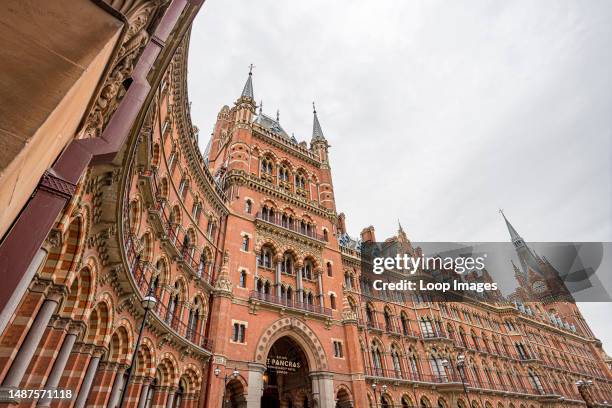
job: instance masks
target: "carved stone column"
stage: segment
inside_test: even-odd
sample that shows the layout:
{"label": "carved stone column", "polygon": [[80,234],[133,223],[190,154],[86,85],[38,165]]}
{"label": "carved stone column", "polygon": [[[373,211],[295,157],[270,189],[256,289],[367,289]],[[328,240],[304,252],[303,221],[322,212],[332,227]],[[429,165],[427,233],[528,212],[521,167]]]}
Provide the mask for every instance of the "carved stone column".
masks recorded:
{"label": "carved stone column", "polygon": [[318,283],[319,299],[321,308],[325,307],[324,306],[324,297],[322,279],[322,272],[319,271],[317,278]]}
{"label": "carved stone column", "polygon": [[138,404],[138,408],[144,408],[146,403],[147,397],[149,393],[150,385],[152,380],[149,378],[144,378],[143,380],[143,384],[141,388]]}
{"label": "carved stone column", "polygon": [[176,388],[174,387],[170,387],[168,391],[168,395],[167,399],[166,408],[173,408],[173,405],[176,392]]}
{"label": "carved stone column", "polygon": [[302,271],[302,265],[300,264],[296,264],[297,274],[296,280],[297,292],[297,301],[302,303],[303,299],[303,292]]}
{"label": "carved stone column", "polygon": [[[45,390],[55,390],[58,385],[75,342],[81,330],[82,326],[78,324],[71,323],[68,328],[68,333],[64,338],[62,345],[53,366],[52,370],[47,379],[45,386]],[[49,407],[52,400],[48,398],[43,398],[38,401],[37,406],[42,407]]]}
{"label": "carved stone column", "polygon": [[55,293],[45,300],[40,308],[36,317],[8,372],[2,384],[2,388],[14,388],[18,387],[29,365],[48,324],[55,310],[59,303],[60,295]]}
{"label": "carved stone column", "polygon": [[281,262],[282,261],[278,260],[276,265],[275,278],[276,294],[277,298],[281,299]]}
{"label": "carved stone column", "polygon": [[74,407],[77,408],[83,408],[89,395],[90,390],[96,373],[98,368],[101,357],[105,351],[101,348],[97,348],[94,352],[89,364],[82,384],[76,401]]}
{"label": "carved stone column", "polygon": [[111,395],[110,393],[108,408],[114,408],[118,405],[121,394],[121,390],[128,384],[124,384],[126,379],[124,374],[126,373],[127,365],[120,364],[117,368],[113,384],[111,390]]}

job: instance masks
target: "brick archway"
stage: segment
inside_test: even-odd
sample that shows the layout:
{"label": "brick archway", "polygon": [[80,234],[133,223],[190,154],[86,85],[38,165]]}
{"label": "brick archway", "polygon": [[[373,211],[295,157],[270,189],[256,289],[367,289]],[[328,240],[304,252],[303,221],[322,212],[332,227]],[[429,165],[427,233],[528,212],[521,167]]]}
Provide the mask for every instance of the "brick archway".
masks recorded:
{"label": "brick archway", "polygon": [[278,320],[271,325],[261,336],[255,350],[255,362],[266,366],[266,359],[269,351],[274,343],[279,339],[283,337],[288,337],[295,341],[303,350],[307,357],[310,371],[324,371],[328,369],[327,359],[322,345],[313,331],[303,322],[295,318],[286,317]]}

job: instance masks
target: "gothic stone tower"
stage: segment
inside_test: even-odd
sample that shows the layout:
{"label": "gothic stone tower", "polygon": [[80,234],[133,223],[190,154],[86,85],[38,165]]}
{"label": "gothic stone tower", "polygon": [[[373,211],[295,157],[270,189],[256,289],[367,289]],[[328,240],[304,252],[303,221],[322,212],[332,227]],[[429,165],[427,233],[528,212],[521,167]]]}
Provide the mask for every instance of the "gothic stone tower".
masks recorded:
{"label": "gothic stone tower", "polygon": [[[365,396],[363,380],[351,382],[351,374],[361,369],[355,318],[342,321],[342,263],[335,231],[337,220],[328,154],[329,145],[324,135],[315,109],[310,147],[304,142],[299,143],[282,128],[280,121],[264,114],[261,105],[257,107],[254,100],[252,71],[248,78],[241,94],[232,108],[225,106],[220,110],[207,153],[209,169],[226,192],[230,209],[224,239],[229,262],[227,272],[232,285],[216,288],[212,304],[211,331],[216,346],[213,364],[222,371],[231,372],[235,369],[248,373],[245,383],[228,385],[225,394],[238,396],[246,391],[247,406],[333,406],[337,387],[346,387],[354,397]],[[299,363],[302,368],[288,374],[270,367],[270,362],[277,358]],[[217,404],[223,393],[223,382],[219,381],[209,400]]]}

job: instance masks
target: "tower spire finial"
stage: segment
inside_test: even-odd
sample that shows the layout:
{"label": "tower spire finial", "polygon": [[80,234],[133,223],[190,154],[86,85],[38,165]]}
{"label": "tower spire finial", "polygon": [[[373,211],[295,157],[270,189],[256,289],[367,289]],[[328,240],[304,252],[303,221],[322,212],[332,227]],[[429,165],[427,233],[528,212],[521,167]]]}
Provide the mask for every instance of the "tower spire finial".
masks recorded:
{"label": "tower spire finial", "polygon": [[255,66],[252,64],[249,65],[249,70],[248,77],[241,94],[241,97],[245,97],[249,98],[254,99],[253,85],[252,82],[252,70]]}
{"label": "tower spire finial", "polygon": [[321,140],[325,140],[325,139],[320,123],[318,119],[317,113],[314,101],[312,102],[313,110],[313,126],[312,141]]}
{"label": "tower spire finial", "polygon": [[276,116],[276,122],[279,123],[280,123],[280,113],[279,109],[277,109]]}
{"label": "tower spire finial", "polygon": [[503,209],[500,208],[499,211],[503,218],[507,226],[507,228],[511,237],[512,242],[516,242],[518,240],[522,241],[522,239],[518,233],[512,225],[508,220],[505,215]]}
{"label": "tower spire finial", "polygon": [[259,110],[259,114],[261,117],[262,113],[263,105],[263,101],[261,100],[260,99]]}

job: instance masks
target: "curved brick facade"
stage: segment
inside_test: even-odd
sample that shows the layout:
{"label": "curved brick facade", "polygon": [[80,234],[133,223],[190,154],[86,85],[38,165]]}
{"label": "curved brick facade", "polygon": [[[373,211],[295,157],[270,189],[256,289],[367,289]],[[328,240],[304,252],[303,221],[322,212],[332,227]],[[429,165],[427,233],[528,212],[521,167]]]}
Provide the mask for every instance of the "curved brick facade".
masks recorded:
{"label": "curved brick facade", "polygon": [[[199,150],[197,130],[190,121],[186,91],[187,37],[181,37],[191,22],[179,19],[166,44],[175,44],[172,54],[158,56],[161,68],[152,68],[153,84],[128,135],[111,160],[95,160],[70,188],[51,188],[69,199],[27,269],[34,275],[8,319],[0,339],[0,380],[3,389],[62,389],[73,391],[72,400],[11,399],[17,406],[116,407],[124,394],[125,407],[217,407],[225,394],[228,406],[330,407],[446,407],[525,408],[585,406],[585,401],[612,401],[612,367],[576,306],[568,303],[532,304],[528,312],[509,304],[441,304],[410,299],[382,298],[360,291],[360,253],[345,240],[344,216],[336,214],[328,146],[315,113],[314,137],[309,146],[290,138],[275,120],[258,111],[254,101],[251,73],[243,93],[232,106],[221,108],[205,158]],[[77,138],[96,138],[109,125],[114,115],[98,102]],[[265,370],[269,357],[278,351],[290,354],[300,365],[282,379]],[[154,40],[133,34],[119,51],[116,66],[126,68],[128,50]],[[158,303],[146,312],[141,303],[146,295],[154,295]],[[568,324],[554,324],[545,318],[549,312],[563,317]],[[394,239],[414,251],[402,230]],[[120,100],[116,90],[102,87],[102,94]],[[375,240],[373,227],[363,231],[363,240]],[[459,355],[465,356],[465,368],[460,372],[455,366]],[[578,380],[592,380],[591,387],[575,387]],[[132,67],[138,60],[136,53],[128,63]],[[198,11],[184,8],[182,16]],[[155,2],[142,1],[143,10]],[[144,331],[138,333],[145,313]]]}

